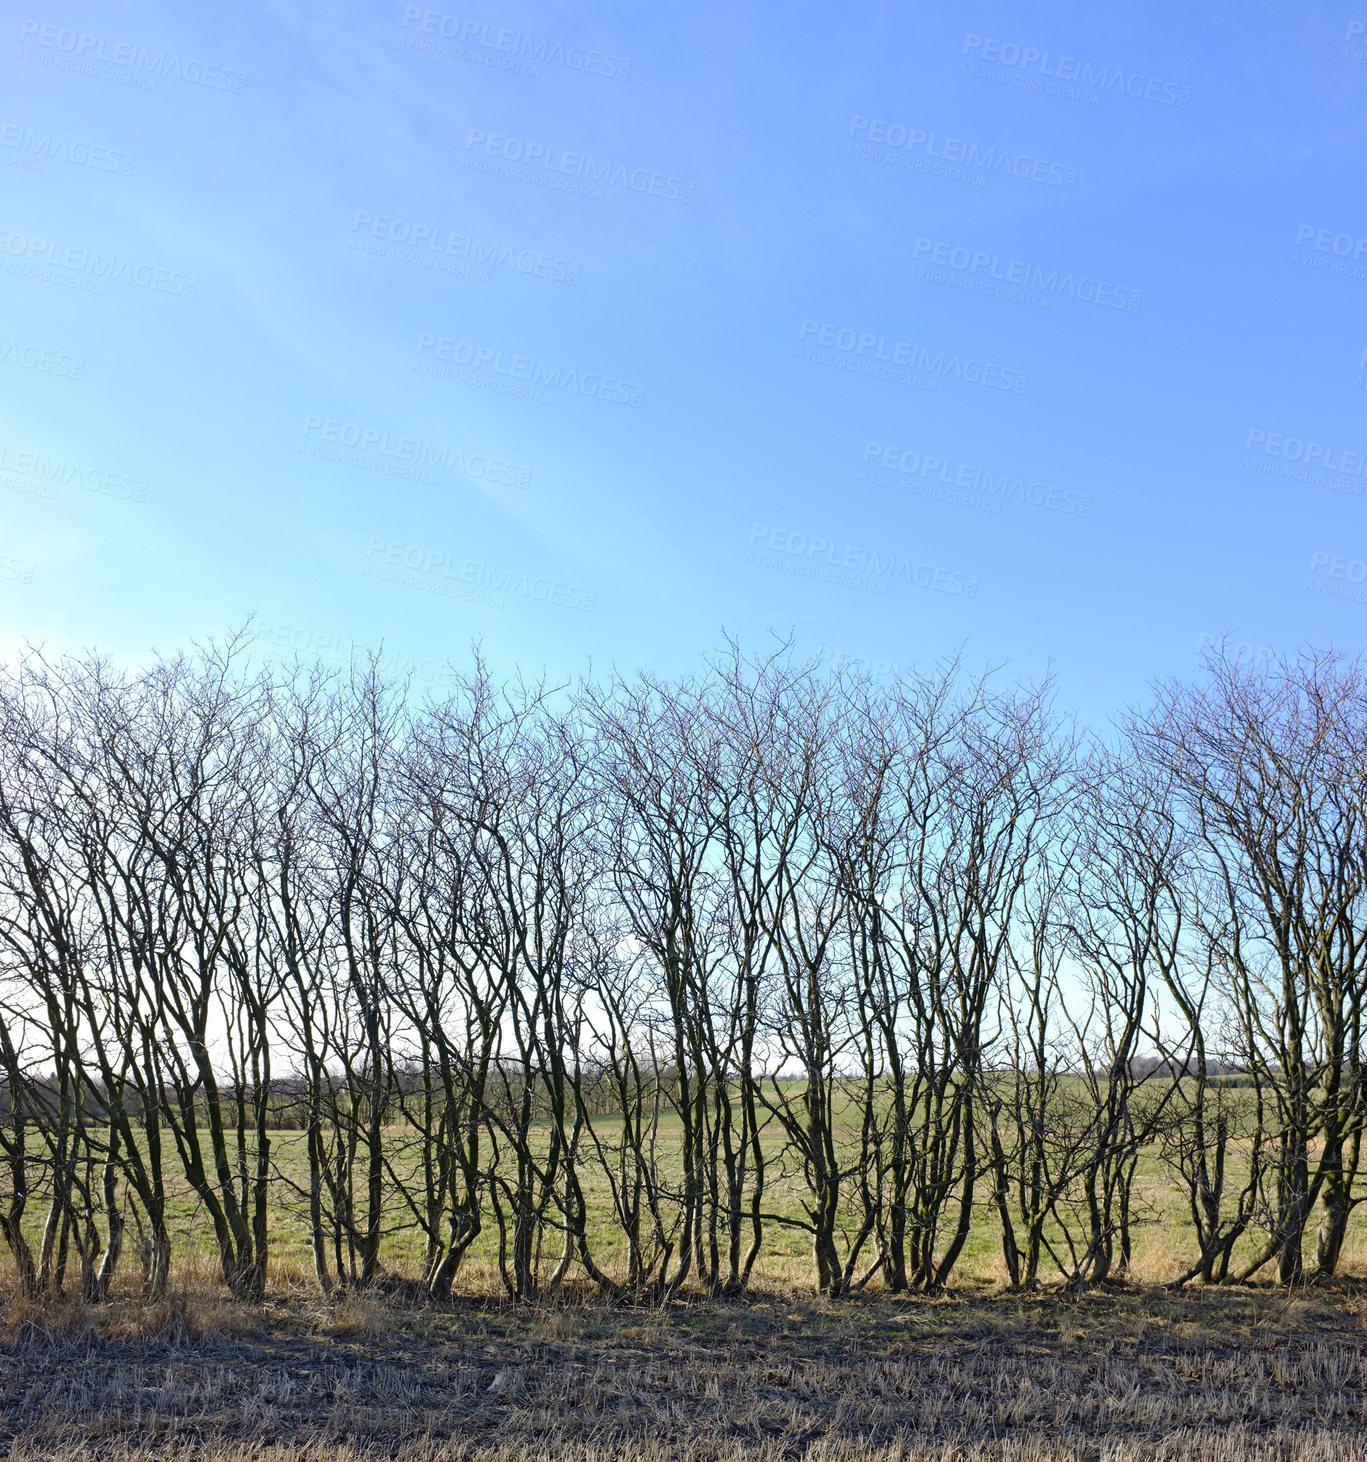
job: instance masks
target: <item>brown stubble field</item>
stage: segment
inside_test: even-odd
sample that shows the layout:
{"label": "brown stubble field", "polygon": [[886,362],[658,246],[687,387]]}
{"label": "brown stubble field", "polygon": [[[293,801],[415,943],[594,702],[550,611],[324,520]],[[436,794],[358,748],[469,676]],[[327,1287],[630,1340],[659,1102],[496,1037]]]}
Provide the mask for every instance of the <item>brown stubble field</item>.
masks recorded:
{"label": "brown stubble field", "polygon": [[664,1308],[623,1308],[571,1293],[553,1307],[518,1307],[490,1295],[436,1308],[399,1288],[327,1302],[300,1293],[278,1295],[256,1309],[229,1303],[205,1283],[156,1308],[125,1298],[96,1309],[6,1301],[0,1355],[0,1423],[9,1460],[201,1458],[208,1462],[358,1462],[362,1459],[628,1459],[633,1462],[746,1458],[841,1462],[845,1459],[1093,1459],[1097,1462],[1367,1458],[1367,1283],[1347,1279],[1297,1292],[1253,1287],[1179,1291],[1121,1285],[1071,1298],[1056,1290],[1022,1297],[966,1289],[936,1300],[865,1295],[836,1301],[762,1291],[742,1302],[679,1300]]}

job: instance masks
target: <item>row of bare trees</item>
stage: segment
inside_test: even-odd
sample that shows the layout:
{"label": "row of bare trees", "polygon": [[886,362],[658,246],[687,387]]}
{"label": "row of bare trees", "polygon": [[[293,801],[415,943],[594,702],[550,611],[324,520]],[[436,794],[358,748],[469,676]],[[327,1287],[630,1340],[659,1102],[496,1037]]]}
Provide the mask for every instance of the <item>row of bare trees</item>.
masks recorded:
{"label": "row of bare trees", "polygon": [[1274,1264],[1282,1282],[1336,1271],[1355,1204],[1367,1099],[1362,1062],[1367,916],[1367,687],[1358,665],[1318,653],[1256,673],[1216,660],[1198,684],[1166,686],[1101,736],[1084,736],[1057,714],[1049,687],[1003,686],[953,663],[884,684],[803,662],[786,646],[757,659],[730,645],[694,677],[497,685],[477,657],[448,699],[420,704],[369,667],[260,671],[244,639],[136,669],[31,654],[0,677],[0,1226],[23,1288],[104,1297],[129,1250],[150,1296],[166,1291],[179,1212],[211,1231],[227,1287],[247,1300],[265,1293],[273,1230],[299,1225],[323,1291],[371,1283],[418,1234],[428,1291],[446,1298],[471,1252],[490,1256],[513,1297],[551,1296],[572,1275],[612,1295],[740,1294],[778,1238],[805,1234],[819,1290],[943,1288],[976,1225],[996,1232],[1011,1285],[1099,1283],[1127,1269],[1138,1228],[1166,1205],[1181,1223],[1179,1282],[1242,1280]]}

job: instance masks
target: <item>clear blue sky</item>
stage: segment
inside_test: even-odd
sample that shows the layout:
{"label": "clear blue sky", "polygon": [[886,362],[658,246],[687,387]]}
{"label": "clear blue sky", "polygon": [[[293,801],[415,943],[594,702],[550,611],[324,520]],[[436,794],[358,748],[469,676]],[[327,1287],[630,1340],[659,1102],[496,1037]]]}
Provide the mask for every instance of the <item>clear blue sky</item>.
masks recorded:
{"label": "clear blue sky", "polygon": [[929,660],[957,645],[1030,676],[1054,664],[1066,702],[1093,718],[1194,666],[1201,645],[1229,631],[1247,655],[1311,641],[1359,649],[1367,626],[1367,2],[1286,5],[886,4],[724,6],[276,4],[138,7],[24,0],[5,9],[0,126],[0,647],[101,648],[126,659],[224,631],[255,611],[270,640],[345,656],[349,644],[380,646],[424,675],[480,638],[496,668],[687,667],[727,629],[750,642],[791,630],[805,647],[892,664]]}

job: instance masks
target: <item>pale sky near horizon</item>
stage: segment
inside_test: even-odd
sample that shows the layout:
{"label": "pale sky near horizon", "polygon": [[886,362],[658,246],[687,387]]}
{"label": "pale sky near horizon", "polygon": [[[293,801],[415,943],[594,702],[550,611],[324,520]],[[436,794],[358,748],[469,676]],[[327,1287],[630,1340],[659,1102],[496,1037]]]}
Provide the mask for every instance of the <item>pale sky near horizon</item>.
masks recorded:
{"label": "pale sky near horizon", "polygon": [[344,661],[351,645],[379,647],[429,685],[478,638],[497,670],[688,669],[729,630],[751,646],[790,632],[802,648],[887,666],[930,662],[956,647],[1029,677],[1054,667],[1064,704],[1098,720],[1158,677],[1192,673],[1202,647],[1229,633],[1245,659],[1329,642],[1356,653],[1367,634],[1367,3],[1103,7],[1072,3],[692,7],[259,3],[211,7],[22,2],[3,8],[9,43],[0,56],[0,651],[98,648],[126,661],[226,632],[254,613],[266,648]]}

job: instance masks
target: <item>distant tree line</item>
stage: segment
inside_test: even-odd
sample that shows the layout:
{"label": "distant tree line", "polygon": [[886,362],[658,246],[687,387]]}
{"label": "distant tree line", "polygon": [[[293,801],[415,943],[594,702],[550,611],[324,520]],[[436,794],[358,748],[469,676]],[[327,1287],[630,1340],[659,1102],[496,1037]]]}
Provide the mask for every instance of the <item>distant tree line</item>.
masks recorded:
{"label": "distant tree line", "polygon": [[445,699],[419,701],[369,667],[260,670],[243,638],[137,669],[33,653],[0,674],[0,1226],[23,1287],[106,1295],[128,1250],[153,1297],[169,1284],[174,1192],[193,1194],[234,1296],[264,1294],[274,1220],[303,1224],[322,1291],[373,1282],[400,1230],[421,1233],[428,1291],[446,1298],[477,1240],[493,1253],[510,1296],[550,1296],[573,1274],[611,1295],[740,1294],[774,1237],[803,1232],[820,1291],[942,1289],[976,1222],[993,1221],[1011,1285],[1096,1284],[1126,1271],[1141,1215],[1140,1160],[1159,1163],[1186,1216],[1182,1282],[1333,1274],[1361,1188],[1367,856],[1367,687],[1358,664],[1320,652],[1255,671],[1215,658],[1197,683],[1167,685],[1101,735],[1084,735],[1058,713],[1051,686],[1005,685],[951,663],[883,683],[778,650],[757,658],[728,643],[697,675],[617,677],[569,686],[495,682],[477,655]]}

